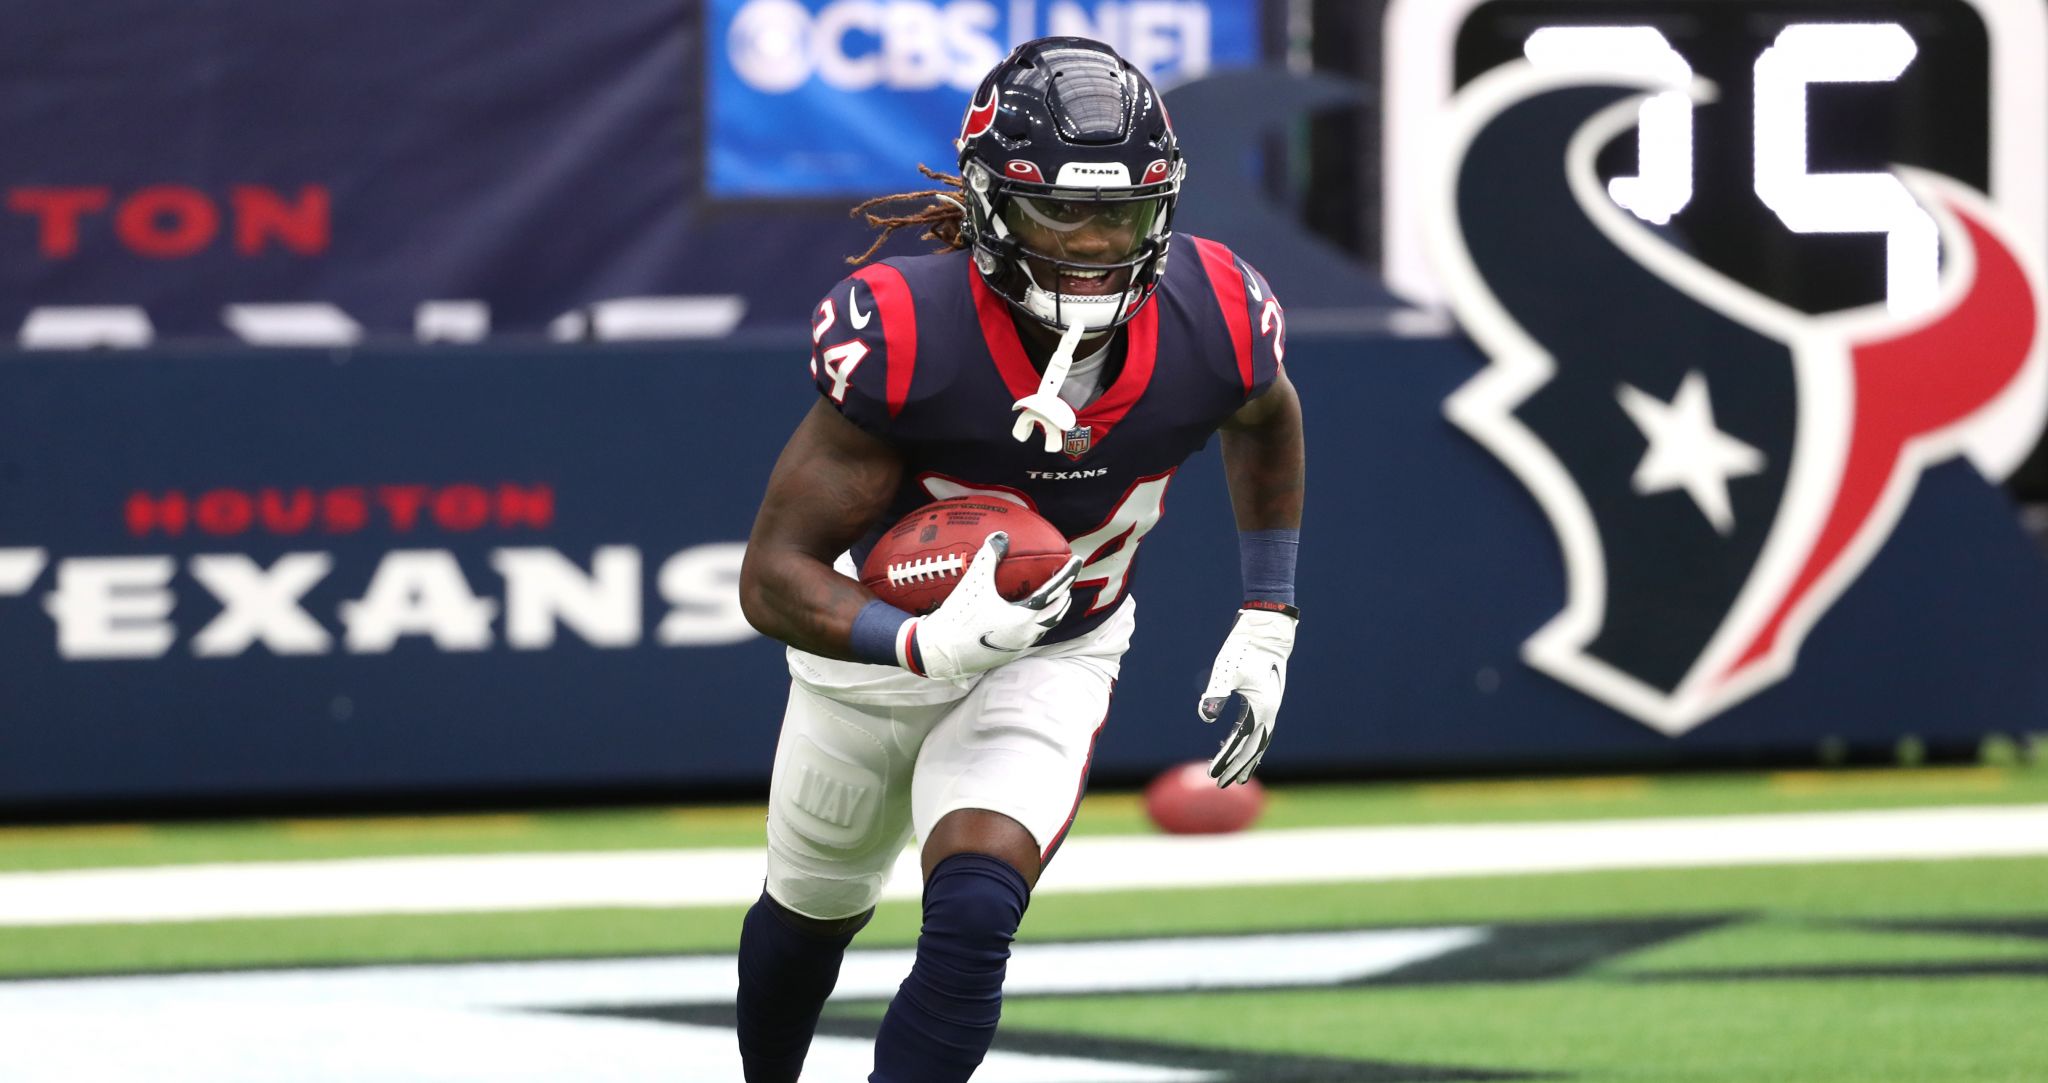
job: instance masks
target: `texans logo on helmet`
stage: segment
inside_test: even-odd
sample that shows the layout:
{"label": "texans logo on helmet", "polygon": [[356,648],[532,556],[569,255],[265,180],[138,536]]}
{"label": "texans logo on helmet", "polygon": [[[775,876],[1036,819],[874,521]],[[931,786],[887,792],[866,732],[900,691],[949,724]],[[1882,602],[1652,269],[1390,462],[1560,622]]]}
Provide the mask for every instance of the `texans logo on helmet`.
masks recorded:
{"label": "texans logo on helmet", "polygon": [[998,95],[997,87],[989,86],[982,100],[972,102],[963,119],[961,132],[956,141],[956,149],[963,149],[967,143],[987,132],[993,125],[997,113]]}
{"label": "texans logo on helmet", "polygon": [[1816,317],[1790,309],[1714,271],[1610,201],[1593,167],[1597,151],[1633,125],[1645,91],[1665,88],[1619,76],[1540,72],[1518,61],[1476,80],[1457,97],[1427,242],[1459,320],[1492,362],[1446,401],[1446,414],[1500,458],[1537,497],[1562,546],[1567,582],[1566,607],[1523,644],[1527,663],[1669,735],[1680,734],[1791,673],[1802,641],[1886,543],[1924,469],[1963,454],[1992,479],[2011,472],[2040,438],[2048,394],[2040,325],[2041,282],[2030,247],[2015,243],[1986,199],[1951,179],[1901,168],[1898,175],[1940,226],[1944,271],[1931,309],[1906,315],[1879,306]]}

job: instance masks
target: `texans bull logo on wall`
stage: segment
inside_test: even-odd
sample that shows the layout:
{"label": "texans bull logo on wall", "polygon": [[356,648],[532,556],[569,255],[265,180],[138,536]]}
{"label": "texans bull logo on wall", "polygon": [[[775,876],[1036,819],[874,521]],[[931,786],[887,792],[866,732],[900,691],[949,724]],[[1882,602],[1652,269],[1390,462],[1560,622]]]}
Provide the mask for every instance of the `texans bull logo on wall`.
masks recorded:
{"label": "texans bull logo on wall", "polygon": [[1634,124],[1644,92],[1661,88],[1625,77],[1542,72],[1516,62],[1473,82],[1457,100],[1428,243],[1458,319],[1493,362],[1448,399],[1445,413],[1509,466],[1540,503],[1558,536],[1566,567],[1567,605],[1522,646],[1527,663],[1669,735],[1680,734],[1791,673],[1804,637],[1885,545],[1924,469],[1962,454],[1994,480],[2014,470],[2040,436],[2048,391],[2039,324],[2040,276],[1984,198],[1948,178],[1901,169],[1900,177],[1941,227],[1941,293],[1930,311],[1905,317],[1876,306],[1816,318],[1778,304],[1687,256],[1611,201],[1593,168],[1597,151]]}

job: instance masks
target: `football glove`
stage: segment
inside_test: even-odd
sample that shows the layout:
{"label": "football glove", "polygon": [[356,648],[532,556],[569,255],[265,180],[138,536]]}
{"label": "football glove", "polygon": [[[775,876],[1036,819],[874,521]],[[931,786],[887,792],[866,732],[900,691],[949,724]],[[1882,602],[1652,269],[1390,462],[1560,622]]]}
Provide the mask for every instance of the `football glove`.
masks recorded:
{"label": "football glove", "polygon": [[1208,771],[1220,788],[1250,780],[1270,743],[1285,685],[1286,666],[1295,638],[1297,617],[1284,612],[1264,609],[1245,609],[1240,612],[1217,657],[1209,681],[1198,704],[1198,714],[1208,724],[1224,719],[1231,727]]}
{"label": "football glove", "polygon": [[950,679],[979,673],[1003,664],[1035,644],[1064,618],[1071,604],[1070,587],[1081,564],[1078,557],[1070,558],[1064,567],[1029,597],[1013,603],[1000,595],[995,580],[995,568],[1008,551],[1008,534],[998,531],[989,535],[948,597],[931,613],[905,622],[896,635],[898,662],[915,674],[936,679]]}

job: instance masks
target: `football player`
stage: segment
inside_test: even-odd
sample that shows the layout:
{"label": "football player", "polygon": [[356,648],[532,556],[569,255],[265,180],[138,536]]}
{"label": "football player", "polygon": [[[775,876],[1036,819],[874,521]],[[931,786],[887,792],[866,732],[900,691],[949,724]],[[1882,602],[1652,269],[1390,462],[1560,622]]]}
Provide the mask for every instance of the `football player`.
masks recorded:
{"label": "football player", "polygon": [[[765,892],[743,922],[737,1032],[748,1083],[794,1083],[849,941],[868,920],[895,859],[913,835],[921,841],[924,917],[913,967],[887,1011],[875,1046],[872,1083],[966,1081],[985,1056],[998,1021],[1006,960],[1033,886],[1070,825],[1135,619],[1131,575],[1176,469],[1218,430],[1238,529],[1245,600],[1217,658],[1197,713],[1230,729],[1210,769],[1220,787],[1248,781],[1270,742],[1295,632],[1294,573],[1305,469],[1300,405],[1282,367],[1284,315],[1267,282],[1222,244],[1170,231],[1185,166],[1165,107],[1146,78],[1102,43],[1051,37],[1019,46],[979,84],[957,140],[959,176],[925,171],[946,187],[862,204],[882,235],[919,224],[941,252],[866,265],[832,288],[813,312],[811,373],[820,395],[776,463],[751,536],[740,583],[745,613],[758,630],[787,644],[792,684],[772,774]],[[1032,507],[1069,538],[1075,558],[1039,592],[1017,603],[1000,597],[992,580],[1007,539],[993,534],[936,611],[914,616],[882,602],[850,575],[886,527],[928,501],[969,493]],[[928,204],[891,218],[873,208],[899,199]]]}

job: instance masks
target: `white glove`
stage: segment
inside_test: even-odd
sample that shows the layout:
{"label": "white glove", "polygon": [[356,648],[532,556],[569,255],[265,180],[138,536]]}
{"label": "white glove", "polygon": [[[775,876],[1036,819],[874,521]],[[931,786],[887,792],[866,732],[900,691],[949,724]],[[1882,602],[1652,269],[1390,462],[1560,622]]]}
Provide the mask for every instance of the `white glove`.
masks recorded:
{"label": "white glove", "polygon": [[1250,780],[1269,744],[1285,688],[1286,665],[1295,640],[1297,617],[1279,611],[1260,609],[1241,610],[1217,657],[1197,710],[1202,720],[1212,723],[1225,716],[1227,704],[1232,728],[1210,766],[1209,774],[1221,788]]}
{"label": "white glove", "polygon": [[1035,644],[1064,618],[1071,603],[1070,588],[1081,562],[1076,556],[1029,597],[1014,603],[1000,596],[995,581],[996,566],[1007,553],[1008,535],[1000,531],[989,534],[951,593],[932,613],[906,621],[897,632],[896,647],[899,664],[922,677],[948,679],[976,674],[1003,664]]}

